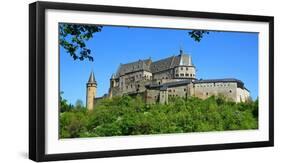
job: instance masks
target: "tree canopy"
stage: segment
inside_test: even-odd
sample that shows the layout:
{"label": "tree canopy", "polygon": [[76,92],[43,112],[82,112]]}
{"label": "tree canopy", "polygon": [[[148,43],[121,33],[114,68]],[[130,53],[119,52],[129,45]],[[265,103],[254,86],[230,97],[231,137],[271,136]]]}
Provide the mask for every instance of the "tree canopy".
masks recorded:
{"label": "tree canopy", "polygon": [[79,59],[80,60],[88,59],[89,61],[93,61],[93,57],[91,54],[91,49],[87,48],[86,45],[85,41],[87,41],[92,38],[93,38],[94,33],[99,32],[101,31],[102,27],[103,26],[80,24],[72,24],[60,23],[59,26],[59,44],[69,53],[71,57],[75,60]]}
{"label": "tree canopy", "polygon": [[124,96],[122,97],[115,97],[112,99],[105,98],[97,102],[93,111],[87,111],[87,109],[68,109],[68,111],[60,113],[60,137],[63,138],[86,137],[97,137],[110,136],[133,135],[163,134],[174,133],[203,132],[212,131],[222,131],[235,130],[258,129],[258,100],[244,103],[237,103],[225,100],[223,97],[217,97],[213,96],[203,100],[195,97],[185,98],[172,98],[168,104],[155,104],[147,105],[140,96],[134,97]]}

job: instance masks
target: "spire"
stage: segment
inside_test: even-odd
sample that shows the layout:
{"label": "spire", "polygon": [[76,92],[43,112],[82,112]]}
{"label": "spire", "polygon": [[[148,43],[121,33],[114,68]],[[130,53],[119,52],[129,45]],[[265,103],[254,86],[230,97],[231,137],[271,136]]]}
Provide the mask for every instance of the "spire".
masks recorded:
{"label": "spire", "polygon": [[180,55],[184,54],[183,53],[183,49],[181,44],[180,46]]}
{"label": "spire", "polygon": [[183,53],[183,51],[181,47],[180,49],[180,55],[184,54]]}
{"label": "spire", "polygon": [[95,77],[93,71],[92,71],[89,78],[88,83],[96,83]]}
{"label": "spire", "polygon": [[111,79],[114,79],[115,78],[115,74],[113,73],[111,77]]}

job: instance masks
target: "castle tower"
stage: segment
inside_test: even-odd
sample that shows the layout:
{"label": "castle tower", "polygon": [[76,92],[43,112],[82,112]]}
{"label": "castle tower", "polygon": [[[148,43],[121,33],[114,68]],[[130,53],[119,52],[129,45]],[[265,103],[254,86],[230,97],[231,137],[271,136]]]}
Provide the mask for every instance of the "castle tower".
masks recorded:
{"label": "castle tower", "polygon": [[88,110],[93,110],[94,108],[94,100],[96,95],[96,91],[97,85],[94,74],[95,73],[91,72],[89,79],[86,85],[87,89],[86,100],[86,106]]}
{"label": "castle tower", "polygon": [[182,79],[188,79],[195,80],[196,78],[196,69],[192,62],[192,60],[191,55],[185,54],[183,50],[181,48],[178,57],[179,63],[175,68],[175,78]]}
{"label": "castle tower", "polygon": [[116,85],[115,79],[115,75],[113,73],[110,79],[110,84],[109,93],[108,97],[111,98],[112,98],[113,94],[113,87],[117,86]]}

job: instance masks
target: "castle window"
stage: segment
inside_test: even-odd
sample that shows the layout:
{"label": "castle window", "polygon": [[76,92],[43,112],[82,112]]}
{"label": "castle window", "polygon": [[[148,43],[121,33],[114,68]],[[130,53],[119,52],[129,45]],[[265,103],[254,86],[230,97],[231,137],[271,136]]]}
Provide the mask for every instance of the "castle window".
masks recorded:
{"label": "castle window", "polygon": [[188,70],[188,67],[186,67],[186,70]]}
{"label": "castle window", "polygon": [[189,74],[185,74],[185,76],[189,76]]}
{"label": "castle window", "polygon": [[208,96],[208,92],[206,92],[207,97]]}
{"label": "castle window", "polygon": [[183,70],[183,67],[181,67],[181,70]]}
{"label": "castle window", "polygon": [[186,91],[186,89],[183,90]]}
{"label": "castle window", "polygon": [[171,92],[171,90],[168,90],[168,92]]}
{"label": "castle window", "polygon": [[175,90],[172,91],[175,92]]}
{"label": "castle window", "polygon": [[184,76],[183,72],[182,74],[181,72],[180,76]]}
{"label": "castle window", "polygon": [[229,90],[230,93],[232,93],[232,90]]}
{"label": "castle window", "polygon": [[180,75],[176,74],[176,78],[177,77]]}
{"label": "castle window", "polygon": [[168,77],[165,78],[168,79]]}

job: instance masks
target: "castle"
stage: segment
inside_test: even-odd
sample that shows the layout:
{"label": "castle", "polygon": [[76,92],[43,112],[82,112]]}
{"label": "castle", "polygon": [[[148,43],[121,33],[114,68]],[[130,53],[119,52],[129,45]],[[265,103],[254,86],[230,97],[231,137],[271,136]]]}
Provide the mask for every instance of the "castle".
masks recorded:
{"label": "castle", "polygon": [[[204,80],[196,78],[196,68],[192,62],[191,56],[184,53],[182,49],[177,56],[173,56],[153,62],[150,58],[120,65],[116,73],[111,76],[110,83],[110,87],[107,95],[108,99],[114,96],[121,96],[125,94],[133,96],[138,95],[142,96],[146,103],[151,104],[158,102],[164,104],[169,102],[169,97],[182,97],[195,96],[204,99],[214,95],[222,95],[228,99],[237,102],[245,102],[250,98],[250,94],[242,81],[234,78],[214,79],[210,79]],[[90,78],[87,84],[87,108],[93,110],[97,84],[94,78],[94,74],[91,72]]]}

